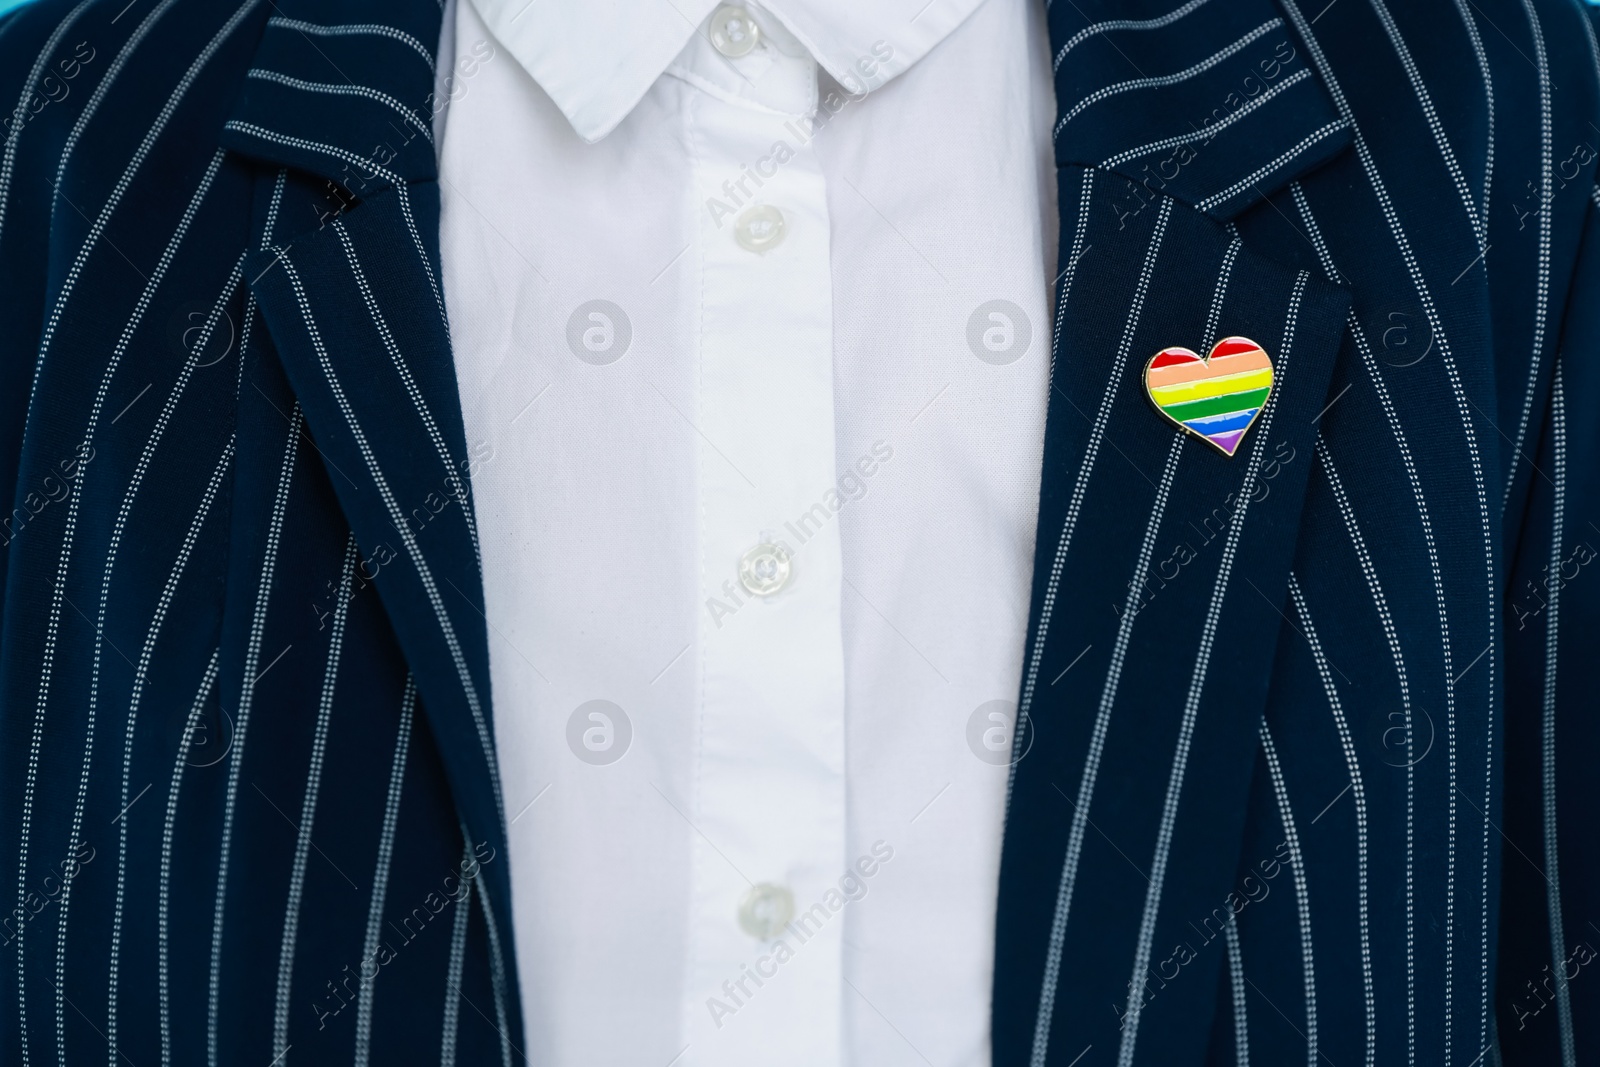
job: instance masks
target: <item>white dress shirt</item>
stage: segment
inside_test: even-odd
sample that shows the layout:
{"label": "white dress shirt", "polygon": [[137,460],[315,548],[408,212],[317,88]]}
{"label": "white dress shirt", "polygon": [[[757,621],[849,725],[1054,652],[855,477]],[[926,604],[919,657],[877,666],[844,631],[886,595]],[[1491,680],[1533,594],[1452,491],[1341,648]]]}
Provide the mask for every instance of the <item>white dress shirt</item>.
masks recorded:
{"label": "white dress shirt", "polygon": [[468,442],[490,456],[473,477],[489,626],[494,720],[507,811],[516,943],[530,1063],[537,1065],[987,1065],[996,893],[1010,739],[1028,611],[1048,374],[1056,216],[1049,133],[1054,107],[1042,10],[1028,0],[916,0],[900,4],[781,0],[716,10],[712,1],[462,0],[447,18],[441,77],[442,262]]}

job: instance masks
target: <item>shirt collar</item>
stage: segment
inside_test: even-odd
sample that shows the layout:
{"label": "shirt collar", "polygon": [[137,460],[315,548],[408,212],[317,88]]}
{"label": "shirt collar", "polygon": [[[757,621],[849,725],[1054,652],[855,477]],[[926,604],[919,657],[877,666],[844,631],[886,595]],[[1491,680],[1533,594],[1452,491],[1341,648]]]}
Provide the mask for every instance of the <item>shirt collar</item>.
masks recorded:
{"label": "shirt collar", "polygon": [[[708,16],[719,6],[718,0],[471,0],[490,31],[554,101],[583,140],[592,143],[604,137],[627,116],[695,34],[705,34]],[[882,9],[901,6],[845,0],[768,0],[746,6],[758,23],[779,22],[836,81],[851,92],[875,90],[922,58],[975,10],[983,0],[932,0],[910,15],[888,13]]]}

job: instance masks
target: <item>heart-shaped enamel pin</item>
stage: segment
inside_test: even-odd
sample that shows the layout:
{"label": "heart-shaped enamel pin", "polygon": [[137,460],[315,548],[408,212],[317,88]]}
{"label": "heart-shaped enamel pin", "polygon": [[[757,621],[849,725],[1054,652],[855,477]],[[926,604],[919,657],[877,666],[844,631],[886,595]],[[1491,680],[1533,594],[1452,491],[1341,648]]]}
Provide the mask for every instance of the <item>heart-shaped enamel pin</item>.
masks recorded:
{"label": "heart-shaped enamel pin", "polygon": [[1162,415],[1230,457],[1235,454],[1243,438],[1267,402],[1274,384],[1273,362],[1261,346],[1247,338],[1232,335],[1217,342],[1205,358],[1184,346],[1161,349],[1147,364],[1144,377],[1147,394]]}

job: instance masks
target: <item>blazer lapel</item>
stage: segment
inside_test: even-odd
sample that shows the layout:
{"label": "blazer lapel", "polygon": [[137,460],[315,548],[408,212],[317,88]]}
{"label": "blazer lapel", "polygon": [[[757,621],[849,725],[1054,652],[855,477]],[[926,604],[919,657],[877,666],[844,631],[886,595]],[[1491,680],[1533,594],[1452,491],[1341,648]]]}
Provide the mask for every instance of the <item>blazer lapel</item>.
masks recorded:
{"label": "blazer lapel", "polygon": [[[1137,1062],[1201,1062],[1210,1033],[1222,945],[1200,952],[1228,923],[1206,922],[1232,886],[1311,456],[1349,306],[1349,293],[1311,271],[1261,259],[1245,248],[1230,220],[1349,145],[1350,134],[1270,0],[1191,1],[1156,19],[1122,20],[1124,3],[1099,4],[1055,4],[1049,13],[1058,99],[1056,148],[1062,216],[1057,336],[1045,451],[1034,587],[1002,866],[994,999],[994,1056],[996,1063],[1113,1064]],[[1233,334],[1256,340],[1275,364],[1272,393],[1232,456],[1163,419],[1145,390],[1144,369],[1156,352],[1173,345],[1200,351]]]}
{"label": "blazer lapel", "polygon": [[[464,832],[473,842],[504,843],[504,820],[492,732],[487,637],[469,477],[478,458],[465,441],[439,275],[437,174],[431,135],[434,45],[439,39],[440,10],[429,0],[311,4],[281,0],[259,47],[246,87],[222,138],[225,147],[291,172],[286,182],[262,181],[261,221],[263,250],[246,259],[245,274],[343,510],[406,656],[449,777]],[[505,866],[485,866],[499,929],[510,929]]]}

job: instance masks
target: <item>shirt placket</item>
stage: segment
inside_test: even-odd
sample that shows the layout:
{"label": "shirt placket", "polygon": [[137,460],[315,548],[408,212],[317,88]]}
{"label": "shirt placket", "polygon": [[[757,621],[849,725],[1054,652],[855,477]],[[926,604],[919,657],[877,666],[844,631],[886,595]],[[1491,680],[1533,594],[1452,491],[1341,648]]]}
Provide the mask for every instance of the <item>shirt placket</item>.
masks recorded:
{"label": "shirt placket", "polygon": [[[840,604],[842,575],[836,492],[829,220],[824,177],[805,136],[810,118],[702,92],[694,94],[689,120],[694,147],[700,295],[696,426],[700,515],[699,714],[686,1001],[685,1063],[712,1065],[766,1062],[776,1048],[791,1062],[837,1063],[840,1051],[842,905],[835,883],[845,869],[844,678]],[[764,63],[808,65],[811,59],[773,54]]]}

